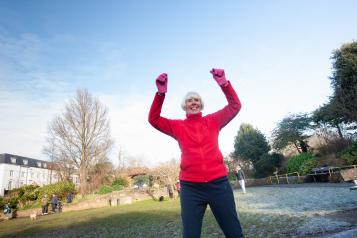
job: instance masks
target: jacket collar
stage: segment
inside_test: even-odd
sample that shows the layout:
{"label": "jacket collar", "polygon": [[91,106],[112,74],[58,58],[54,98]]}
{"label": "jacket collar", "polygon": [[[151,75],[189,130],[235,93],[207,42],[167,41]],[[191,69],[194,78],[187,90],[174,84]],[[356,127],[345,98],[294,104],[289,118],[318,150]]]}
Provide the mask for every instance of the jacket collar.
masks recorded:
{"label": "jacket collar", "polygon": [[202,112],[198,112],[200,113],[192,114],[186,114],[186,118],[189,119],[189,120],[202,118]]}

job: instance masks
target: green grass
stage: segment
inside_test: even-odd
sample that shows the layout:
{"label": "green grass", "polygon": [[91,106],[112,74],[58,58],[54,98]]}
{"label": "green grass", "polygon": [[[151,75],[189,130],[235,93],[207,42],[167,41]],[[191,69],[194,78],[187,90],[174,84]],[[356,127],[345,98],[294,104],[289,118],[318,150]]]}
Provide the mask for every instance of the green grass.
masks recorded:
{"label": "green grass", "polygon": [[2,222],[0,224],[0,237],[164,237],[181,236],[181,225],[179,203],[179,199],[160,202],[149,200],[134,203],[134,204],[115,207],[109,207],[69,212],[45,216],[39,216],[37,220],[32,221],[28,218],[20,218]]}
{"label": "green grass", "polygon": [[[115,207],[109,207],[69,212],[44,216],[38,216],[36,221],[32,221],[28,218],[18,218],[0,223],[0,237],[53,237],[57,238],[64,237],[126,237],[130,238],[143,237],[182,237],[182,230],[181,223],[179,199],[167,200],[169,201],[159,202],[150,200],[135,202],[134,204]],[[246,237],[285,237],[295,229],[296,218],[276,216],[252,213],[242,208],[242,212],[239,213],[244,232]],[[204,218],[202,230],[202,237],[224,237],[224,236],[217,224],[214,217],[208,208]]]}

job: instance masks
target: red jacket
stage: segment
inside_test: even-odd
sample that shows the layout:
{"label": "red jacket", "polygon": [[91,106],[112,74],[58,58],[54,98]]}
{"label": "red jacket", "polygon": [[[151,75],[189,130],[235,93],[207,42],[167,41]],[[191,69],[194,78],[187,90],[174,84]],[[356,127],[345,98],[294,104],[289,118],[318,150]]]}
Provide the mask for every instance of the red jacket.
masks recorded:
{"label": "red jacket", "polygon": [[227,175],[227,171],[223,161],[223,157],[218,145],[218,139],[219,131],[235,117],[241,108],[241,103],[236,93],[229,82],[226,86],[221,87],[229,104],[217,112],[202,117],[202,113],[194,114],[187,114],[185,120],[174,120],[165,118],[160,116],[161,111],[165,96],[160,96],[156,94],[149,113],[149,121],[151,125],[160,131],[172,137],[178,141],[181,151],[180,180],[195,182],[208,182]]}

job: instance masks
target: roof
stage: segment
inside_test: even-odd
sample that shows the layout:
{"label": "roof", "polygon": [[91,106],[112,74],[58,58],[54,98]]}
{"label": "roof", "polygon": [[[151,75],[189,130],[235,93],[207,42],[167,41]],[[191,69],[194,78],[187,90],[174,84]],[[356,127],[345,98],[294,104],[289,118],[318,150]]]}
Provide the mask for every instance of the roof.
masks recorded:
{"label": "roof", "polygon": [[[52,163],[47,161],[35,159],[27,157],[10,154],[4,153],[5,154],[0,154],[0,164],[14,164],[22,166],[34,167],[38,168],[42,168],[49,169]],[[13,158],[16,158],[16,163],[14,163],[10,160]],[[25,162],[27,159],[27,164],[25,164]],[[46,164],[45,166],[43,165]]]}

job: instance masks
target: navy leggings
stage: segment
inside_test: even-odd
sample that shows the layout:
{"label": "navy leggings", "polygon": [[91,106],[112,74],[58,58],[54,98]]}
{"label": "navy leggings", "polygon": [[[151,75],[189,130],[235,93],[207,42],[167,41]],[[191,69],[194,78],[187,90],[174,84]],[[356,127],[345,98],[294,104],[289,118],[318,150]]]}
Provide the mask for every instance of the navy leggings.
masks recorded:
{"label": "navy leggings", "polygon": [[195,182],[181,181],[181,191],[180,195],[181,201],[181,215],[183,223],[183,238],[199,238],[201,234],[201,230],[203,218],[207,205],[209,205],[220,227],[227,238],[239,238],[244,237],[239,220],[237,215],[233,193],[232,189],[226,176],[206,183],[202,182]]}

